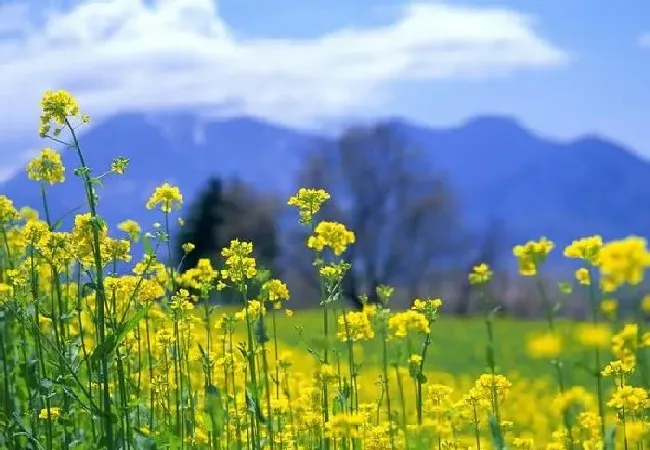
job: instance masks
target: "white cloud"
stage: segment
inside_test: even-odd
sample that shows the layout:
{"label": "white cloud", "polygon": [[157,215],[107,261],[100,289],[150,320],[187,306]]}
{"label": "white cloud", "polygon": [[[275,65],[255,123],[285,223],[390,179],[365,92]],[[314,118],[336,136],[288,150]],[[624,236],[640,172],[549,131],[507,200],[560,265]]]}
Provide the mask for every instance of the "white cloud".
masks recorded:
{"label": "white cloud", "polygon": [[314,118],[352,114],[379,102],[388,83],[401,80],[501,76],[520,69],[531,69],[561,65],[568,61],[568,55],[547,41],[535,31],[530,17],[506,9],[451,6],[441,3],[407,5],[391,25],[370,28],[337,30],[314,39],[235,38],[212,0],[86,0],[69,9],[41,14],[38,20],[24,8],[0,6],[0,46],[0,135],[28,136],[35,133],[39,98],[44,90],[67,88],[79,98],[84,110],[96,118],[120,111],[218,107],[226,105],[228,110],[270,117],[284,123],[305,123]]}
{"label": "white cloud", "polygon": [[644,48],[649,48],[650,50],[650,32],[645,32],[640,35],[638,39],[638,45]]}

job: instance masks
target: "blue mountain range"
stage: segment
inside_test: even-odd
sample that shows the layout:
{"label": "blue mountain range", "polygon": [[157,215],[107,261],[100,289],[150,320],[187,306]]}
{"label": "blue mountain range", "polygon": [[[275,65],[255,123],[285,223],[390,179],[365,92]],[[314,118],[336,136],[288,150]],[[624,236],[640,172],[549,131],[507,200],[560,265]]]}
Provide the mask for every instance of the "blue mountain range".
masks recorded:
{"label": "blue mountain range", "polygon": [[[650,236],[650,164],[624,147],[597,136],[588,136],[567,142],[541,138],[510,117],[486,116],[472,119],[455,128],[433,128],[417,125],[402,119],[387,119],[387,123],[426,154],[432,169],[445,176],[456,195],[464,223],[475,229],[488,226],[496,220],[504,226],[505,247],[544,235],[563,245],[576,237],[598,233],[607,238],[623,237],[630,234]],[[293,129],[250,117],[207,120],[188,114],[169,113],[165,114],[121,114],[105,120],[82,135],[81,142],[89,164],[97,175],[107,169],[115,156],[127,156],[131,161],[127,175],[109,178],[100,192],[100,212],[111,226],[124,219],[134,219],[146,226],[162,219],[156,213],[145,209],[145,202],[155,187],[165,181],[178,185],[184,194],[186,203],[190,202],[210,176],[238,177],[261,189],[287,197],[297,188],[296,177],[309,151],[332,142],[332,136]],[[69,151],[64,153],[68,182],[50,188],[50,203],[56,217],[83,205],[81,181],[72,174],[72,168],[77,167],[76,155]],[[40,205],[39,187],[21,171],[0,186],[0,192],[10,196],[19,207]]]}

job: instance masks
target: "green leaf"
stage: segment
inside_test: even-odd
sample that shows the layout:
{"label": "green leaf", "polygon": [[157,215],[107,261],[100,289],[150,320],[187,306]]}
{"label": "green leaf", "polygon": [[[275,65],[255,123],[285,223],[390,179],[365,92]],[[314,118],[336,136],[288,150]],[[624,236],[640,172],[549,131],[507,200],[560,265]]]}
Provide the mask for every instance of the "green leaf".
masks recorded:
{"label": "green leaf", "polygon": [[489,424],[492,440],[494,450],[502,450],[506,449],[505,442],[504,442],[500,426],[497,422],[495,416],[492,414],[490,414],[489,420]]}
{"label": "green leaf", "polygon": [[90,294],[95,291],[96,287],[95,283],[93,282],[87,282],[82,286],[81,291],[81,295],[82,297]]}
{"label": "green leaf", "polygon": [[127,334],[137,326],[140,321],[147,313],[147,308],[140,308],[134,316],[125,322],[119,325],[115,333],[107,336],[103,343],[97,345],[90,356],[91,362],[95,363],[101,360],[104,356],[109,357],[117,347],[123,341]]}
{"label": "green leaf", "polygon": [[271,278],[271,271],[265,268],[260,268],[257,272],[255,278],[257,282],[261,285],[267,281]]}
{"label": "green leaf", "polygon": [[616,425],[610,425],[606,431],[605,433],[604,440],[604,450],[614,450],[615,448]]}
{"label": "green leaf", "polygon": [[260,318],[255,323],[254,333],[256,342],[262,345],[268,342],[269,338],[265,325],[264,321]]}
{"label": "green leaf", "polygon": [[251,393],[251,388],[247,386],[245,394],[246,398],[247,410],[255,415],[260,423],[265,424],[266,420],[263,415],[259,404],[255,398]]}
{"label": "green leaf", "polygon": [[207,354],[205,350],[201,344],[202,343],[197,343],[199,350],[203,359],[207,359]]}
{"label": "green leaf", "polygon": [[142,241],[145,251],[146,255],[151,256],[155,255],[155,252],[150,242],[149,238],[146,234],[142,236]]}
{"label": "green leaf", "polygon": [[134,442],[136,450],[156,450],[157,446],[156,445],[156,441],[152,437],[146,436],[140,433],[136,432],[134,435]]}
{"label": "green leaf", "polygon": [[493,320],[502,309],[502,307],[501,306],[497,306],[489,312],[488,317],[489,320]]}
{"label": "green leaf", "polygon": [[332,405],[332,415],[336,415],[340,414],[343,410],[343,406],[341,398],[338,396],[333,400]]}
{"label": "green leaf", "polygon": [[81,209],[82,209],[83,205],[82,205],[71,209],[56,220],[52,226],[52,230],[55,231],[61,228],[62,225],[64,220],[68,217],[72,215]]}
{"label": "green leaf", "polygon": [[204,408],[206,417],[205,418],[205,425],[208,432],[213,432],[217,437],[221,437],[224,429],[227,415],[223,402],[221,392],[218,387],[211,385],[207,387]]}

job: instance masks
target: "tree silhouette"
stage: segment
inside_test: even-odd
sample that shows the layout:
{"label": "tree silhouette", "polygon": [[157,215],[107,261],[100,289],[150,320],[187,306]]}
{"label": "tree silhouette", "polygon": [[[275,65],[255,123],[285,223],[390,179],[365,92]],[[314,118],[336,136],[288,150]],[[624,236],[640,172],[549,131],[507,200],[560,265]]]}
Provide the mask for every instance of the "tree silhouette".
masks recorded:
{"label": "tree silhouette", "polygon": [[[226,183],[217,178],[211,178],[190,207],[186,222],[178,236],[176,244],[176,260],[182,273],[195,266],[201,258],[209,258],[216,269],[221,267],[221,250],[234,239],[253,242],[254,254],[260,267],[273,270],[279,249],[276,220],[278,205],[277,200],[254,189],[240,180],[232,180]],[[182,248],[183,244],[190,242],[196,247],[186,255]],[[220,300],[225,303],[234,301],[234,296],[224,292]]]}
{"label": "tree silhouette", "polygon": [[[225,221],[225,216],[227,207],[224,195],[223,183],[218,178],[211,178],[207,183],[205,188],[200,192],[196,201],[192,204],[185,224],[178,237],[176,258],[182,272],[197,265],[200,258],[209,258],[212,262],[216,262],[220,249],[226,245],[225,238],[221,232]],[[186,255],[181,246],[186,242],[190,242],[195,245],[195,249]]]}

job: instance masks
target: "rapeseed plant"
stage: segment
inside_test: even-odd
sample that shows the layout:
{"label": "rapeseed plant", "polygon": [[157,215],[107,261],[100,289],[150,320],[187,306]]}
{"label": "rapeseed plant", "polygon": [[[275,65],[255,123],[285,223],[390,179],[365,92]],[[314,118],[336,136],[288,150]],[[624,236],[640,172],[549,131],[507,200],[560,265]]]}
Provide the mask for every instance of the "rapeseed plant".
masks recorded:
{"label": "rapeseed plant", "polygon": [[[252,242],[234,240],[222,251],[219,269],[208,258],[182,273],[171,262],[172,223],[184,199],[178,187],[165,183],[155,189],[145,206],[162,221],[149,227],[128,219],[113,230],[102,220],[98,191],[108,179],[128,173],[128,158],[117,157],[102,175],[94,176],[86,161],[75,131],[90,120],[67,91],[44,94],[38,135],[76,151],[78,166],[73,172],[86,196],[86,211],[76,214],[71,231],[62,231],[47,203],[49,186],[66,181],[66,169],[58,152],[47,146],[27,166],[28,177],[40,186],[43,219],[32,209],[18,209],[9,198],[0,194],[0,447],[10,449],[279,449],[577,449],[650,448],[650,382],[646,364],[650,333],[642,326],[650,311],[650,296],[640,297],[638,311],[641,320],[618,322],[617,303],[608,296],[621,286],[641,284],[650,260],[644,239],[635,237],[605,243],[598,235],[574,241],[563,254],[582,263],[574,275],[577,285],[588,290],[592,319],[565,334],[555,317],[560,305],[551,302],[541,282],[537,282],[546,314],[546,330],[532,334],[526,346],[531,357],[551,360],[556,380],[501,372],[501,347],[515,340],[496,318],[499,302],[487,295],[493,272],[485,263],[473,268],[468,280],[479,289],[486,338],[471,344],[485,350],[485,371],[440,373],[435,349],[449,344],[434,333],[445,304],[441,298],[415,298],[407,311],[391,311],[392,286],[377,286],[372,305],[363,296],[363,309],[351,310],[342,299],[341,282],[352,266],[345,256],[356,235],[342,223],[318,220],[319,210],[331,196],[322,189],[300,189],[287,203],[298,210],[299,221],[309,232],[305,245],[313,251],[313,266],[320,283],[320,324],[306,327],[299,324],[309,313],[292,314],[288,285],[257,265]],[[544,238],[513,248],[522,276],[538,278],[554,243]],[[237,311],[221,310],[209,301],[222,290],[234,291],[241,301]],[[133,247],[140,244],[146,252],[130,273],[119,275],[119,263],[131,260]],[[594,378],[595,386],[571,384],[580,368]],[[295,323],[294,344],[288,346],[285,336],[288,323]],[[189,241],[181,246],[186,256],[195,249]],[[562,292],[573,288],[564,282]]]}

